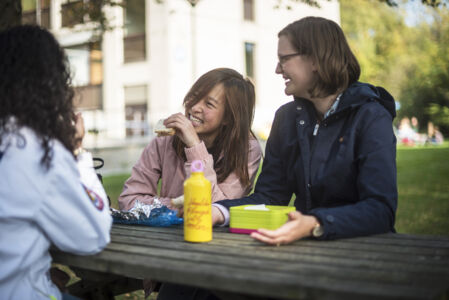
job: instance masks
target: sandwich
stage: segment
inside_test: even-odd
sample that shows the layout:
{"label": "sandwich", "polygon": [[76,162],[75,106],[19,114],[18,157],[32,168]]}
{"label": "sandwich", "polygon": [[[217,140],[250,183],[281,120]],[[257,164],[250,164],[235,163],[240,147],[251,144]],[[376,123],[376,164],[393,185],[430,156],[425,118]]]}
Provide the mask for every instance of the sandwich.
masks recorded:
{"label": "sandwich", "polygon": [[184,195],[182,195],[176,198],[171,199],[171,203],[173,207],[178,208],[182,208],[184,204]]}
{"label": "sandwich", "polygon": [[164,120],[165,119],[160,119],[155,126],[154,131],[157,135],[158,136],[170,136],[175,134],[175,130],[172,128],[168,128],[163,124]]}

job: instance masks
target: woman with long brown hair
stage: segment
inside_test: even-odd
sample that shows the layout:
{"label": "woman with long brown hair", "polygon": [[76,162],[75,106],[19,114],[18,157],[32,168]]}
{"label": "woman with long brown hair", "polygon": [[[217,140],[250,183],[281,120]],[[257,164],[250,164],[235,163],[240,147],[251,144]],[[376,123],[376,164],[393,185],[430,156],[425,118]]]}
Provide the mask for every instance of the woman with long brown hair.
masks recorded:
{"label": "woman with long brown hair", "polygon": [[[126,181],[122,193],[119,198],[119,207],[123,210],[128,210],[134,206],[136,200],[145,204],[151,204],[156,197],[164,204],[173,209],[171,200],[183,195],[183,182],[190,174],[190,165],[195,160],[202,160],[205,166],[205,176],[212,182],[212,201],[237,198],[247,195],[251,191],[258,168],[262,154],[260,146],[251,131],[251,126],[254,114],[255,98],[254,86],[250,81],[234,70],[226,68],[219,68],[210,71],[201,76],[194,84],[184,99],[185,113],[173,114],[164,121],[164,125],[175,130],[174,136],[163,136],[154,138],[145,149],[132,171],[131,177]],[[162,180],[160,195],[157,195],[158,180]]]}

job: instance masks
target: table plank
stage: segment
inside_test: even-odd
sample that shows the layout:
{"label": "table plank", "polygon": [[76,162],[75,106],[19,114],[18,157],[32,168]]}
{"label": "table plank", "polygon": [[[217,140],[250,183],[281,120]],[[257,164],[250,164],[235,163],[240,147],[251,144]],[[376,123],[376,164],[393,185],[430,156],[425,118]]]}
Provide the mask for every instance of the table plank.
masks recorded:
{"label": "table plank", "polygon": [[[392,245],[392,246],[379,248],[372,245],[366,244],[363,247],[356,243],[345,247],[338,241],[322,242],[302,240],[287,246],[274,247],[261,244],[248,236],[241,236],[240,240],[234,240],[229,243],[221,239],[215,239],[209,244],[217,246],[216,251],[220,254],[221,248],[225,248],[227,253],[238,253],[243,251],[247,251],[253,254],[255,250],[263,251],[264,255],[271,255],[276,256],[300,253],[305,254],[327,255],[334,258],[340,258],[345,259],[349,255],[348,251],[350,251],[351,259],[357,258],[375,260],[382,258],[388,261],[395,262],[399,261],[430,264],[433,263],[437,266],[449,267],[449,249],[430,249],[427,247],[412,246],[408,247]],[[176,244],[182,239],[182,235],[167,235],[162,233],[153,235],[150,241],[143,235],[136,235],[133,233],[125,234],[116,234],[112,237],[114,242],[159,247],[164,247],[174,240],[175,244],[169,247],[190,248],[197,249],[201,247],[196,244]]]}
{"label": "table plank", "polygon": [[232,234],[221,228],[214,229],[214,240],[208,243],[188,243],[183,241],[182,227],[170,228],[159,228],[140,226],[114,225],[111,232],[111,242],[103,252],[94,256],[82,257],[61,252],[56,250],[52,252],[55,262],[86,269],[137,278],[148,277],[157,280],[196,286],[210,289],[289,299],[320,298],[368,299],[389,298],[428,299],[449,295],[449,239],[436,237],[390,234],[334,241],[301,240],[289,245],[275,247],[262,244],[245,235]]}

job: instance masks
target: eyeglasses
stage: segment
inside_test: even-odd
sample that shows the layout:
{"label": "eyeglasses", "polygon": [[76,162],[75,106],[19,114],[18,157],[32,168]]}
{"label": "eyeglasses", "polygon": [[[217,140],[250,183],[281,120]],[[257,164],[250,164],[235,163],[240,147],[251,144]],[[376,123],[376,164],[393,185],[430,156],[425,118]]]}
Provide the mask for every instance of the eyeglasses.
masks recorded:
{"label": "eyeglasses", "polygon": [[285,63],[291,58],[295,56],[298,56],[302,54],[299,53],[291,53],[293,54],[289,54],[283,55],[278,57],[278,62],[280,66],[281,64],[281,66]]}

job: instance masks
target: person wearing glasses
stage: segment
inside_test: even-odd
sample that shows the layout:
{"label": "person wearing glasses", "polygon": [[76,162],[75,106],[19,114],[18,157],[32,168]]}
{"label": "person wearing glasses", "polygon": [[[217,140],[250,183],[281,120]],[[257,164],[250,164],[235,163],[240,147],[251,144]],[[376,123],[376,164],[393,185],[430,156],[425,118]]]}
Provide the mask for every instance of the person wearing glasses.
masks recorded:
{"label": "person wearing glasses", "polygon": [[395,116],[395,103],[391,95],[383,88],[359,82],[360,66],[349,46],[342,30],[335,22],[319,17],[305,17],[287,26],[278,33],[278,52],[279,60],[275,71],[285,79],[285,93],[293,97],[292,101],[280,107],[276,113],[266,147],[262,170],[252,195],[239,199],[219,201],[213,204],[213,224],[229,224],[229,207],[248,204],[288,205],[293,195],[297,196],[294,202],[296,210],[288,215],[289,220],[277,230],[260,229],[251,233],[252,237],[265,243],[274,245],[287,244],[302,238],[309,237],[324,240],[360,236],[394,231],[395,213],[397,207],[396,158],[396,140],[393,130],[392,121]]}

